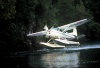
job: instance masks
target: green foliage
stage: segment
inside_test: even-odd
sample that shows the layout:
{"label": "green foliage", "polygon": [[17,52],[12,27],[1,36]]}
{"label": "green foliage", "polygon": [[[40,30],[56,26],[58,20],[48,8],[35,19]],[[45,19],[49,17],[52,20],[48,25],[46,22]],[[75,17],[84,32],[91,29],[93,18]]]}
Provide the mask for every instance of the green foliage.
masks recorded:
{"label": "green foliage", "polygon": [[[86,29],[84,30],[86,34],[88,39],[93,39],[91,40],[96,39],[100,39],[100,35],[99,37],[100,33],[100,23],[99,25],[100,19],[99,20],[100,16],[100,9],[99,4],[100,6],[100,0],[74,0],[74,5],[77,6],[79,6],[82,2],[83,4],[83,5],[88,12],[90,16],[88,17],[93,17],[93,21],[94,20],[92,23],[88,24],[87,29],[86,31]],[[83,12],[82,10],[81,12]],[[84,28],[84,27],[83,26],[83,28]]]}
{"label": "green foliage", "polygon": [[92,22],[88,27],[88,31],[90,32],[87,32],[87,35],[90,40],[95,40],[93,39],[98,40],[100,39],[100,24],[99,24],[96,22]]}
{"label": "green foliage", "polygon": [[[100,4],[100,0],[74,0],[74,2],[75,6],[79,4],[81,3],[79,2],[83,2],[84,5],[87,10],[89,10],[89,13],[93,16],[95,21],[98,22],[100,21],[99,17],[100,19],[100,6],[99,8]],[[78,3],[77,4],[77,2],[78,2]]]}
{"label": "green foliage", "polygon": [[[66,0],[60,1],[62,0],[56,0],[53,4],[53,1],[52,0],[46,1],[48,0],[44,0],[40,1],[38,0],[39,2],[37,3],[41,4],[42,7],[38,8],[39,10],[40,8],[43,9],[39,12],[37,12],[43,14],[41,15],[37,15],[38,17],[37,18],[39,19],[37,19],[40,25],[40,30],[43,26],[44,25],[46,24],[50,26],[48,27],[54,26],[58,26],[59,25],[60,26],[74,21],[79,20],[84,18],[89,17],[89,15],[86,11],[84,6],[82,5],[84,4],[81,4],[77,7],[76,8],[73,4],[73,0]],[[44,13],[41,13],[42,12]]]}
{"label": "green foliage", "polygon": [[15,3],[16,5],[16,0],[0,0],[0,18],[2,19],[6,19],[4,20],[15,18],[16,8]]}
{"label": "green foliage", "polygon": [[[31,39],[32,41],[29,40],[26,35],[30,32],[34,32],[38,31],[43,30],[44,25],[47,24],[50,29],[53,26],[59,26],[67,24],[72,22],[75,21],[85,18],[89,18],[93,16],[96,21],[100,19],[98,19],[99,15],[100,17],[99,12],[100,11],[98,7],[95,6],[99,6],[100,1],[98,0],[97,1],[99,2],[97,2],[93,0],[0,0],[0,33],[0,45],[4,45],[0,48],[4,47],[10,49],[7,51],[12,50],[19,50],[31,48],[32,46],[36,46],[36,41],[38,42],[44,40],[42,37],[36,39],[36,38]],[[78,31],[84,31],[83,33],[87,34],[87,37],[91,39],[92,38],[100,38],[99,33],[100,35],[100,25],[98,23],[94,22],[93,23],[88,25],[89,26],[85,25],[79,29],[82,29]],[[36,40],[38,39],[39,41]],[[88,32],[87,30],[88,28]],[[93,33],[94,31],[94,35]],[[9,45],[11,46],[8,46]]]}

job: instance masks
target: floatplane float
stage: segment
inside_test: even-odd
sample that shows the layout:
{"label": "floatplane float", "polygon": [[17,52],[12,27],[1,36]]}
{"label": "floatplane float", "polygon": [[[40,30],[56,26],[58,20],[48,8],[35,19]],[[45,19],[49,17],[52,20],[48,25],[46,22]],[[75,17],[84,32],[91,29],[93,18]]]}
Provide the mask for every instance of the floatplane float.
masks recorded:
{"label": "floatplane float", "polygon": [[[77,41],[73,41],[73,39],[77,39],[79,37],[77,33],[77,28],[76,27],[88,22],[90,21],[87,19],[82,19],[84,20],[80,20],[69,24],[54,28],[55,27],[52,27],[49,29],[46,24],[44,27],[44,31],[37,32],[35,33],[30,33],[26,35],[30,37],[39,36],[44,36],[44,34],[46,38],[50,38],[51,39],[46,42],[40,42],[40,44],[41,44],[48,47],[55,48],[63,48],[67,46],[68,45],[79,45],[81,44]],[[72,30],[72,32],[69,32],[69,30]],[[81,35],[79,36],[83,36],[85,35]]]}

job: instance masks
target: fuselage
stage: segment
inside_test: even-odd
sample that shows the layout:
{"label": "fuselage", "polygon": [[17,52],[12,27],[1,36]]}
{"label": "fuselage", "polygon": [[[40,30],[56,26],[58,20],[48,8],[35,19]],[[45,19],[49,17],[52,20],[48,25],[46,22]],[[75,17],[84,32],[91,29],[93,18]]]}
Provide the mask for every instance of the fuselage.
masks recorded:
{"label": "fuselage", "polygon": [[46,36],[53,38],[57,38],[55,39],[62,38],[60,39],[69,38],[75,38],[75,36],[68,33],[64,33],[60,31],[55,29],[51,29],[50,31],[49,29]]}

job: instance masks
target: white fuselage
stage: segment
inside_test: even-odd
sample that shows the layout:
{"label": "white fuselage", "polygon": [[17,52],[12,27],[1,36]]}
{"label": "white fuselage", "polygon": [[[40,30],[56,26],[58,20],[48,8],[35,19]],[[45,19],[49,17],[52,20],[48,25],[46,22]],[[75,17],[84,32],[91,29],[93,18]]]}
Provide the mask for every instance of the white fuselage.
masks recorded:
{"label": "white fuselage", "polygon": [[55,29],[52,29],[48,31],[46,36],[49,37],[58,39],[57,38],[63,39],[66,38],[75,38],[75,36],[71,34],[67,33],[64,33]]}

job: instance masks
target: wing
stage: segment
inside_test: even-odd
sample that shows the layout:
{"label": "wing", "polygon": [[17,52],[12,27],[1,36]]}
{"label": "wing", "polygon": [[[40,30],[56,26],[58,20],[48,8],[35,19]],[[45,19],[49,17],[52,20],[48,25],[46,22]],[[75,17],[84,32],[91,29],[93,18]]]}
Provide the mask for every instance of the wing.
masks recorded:
{"label": "wing", "polygon": [[88,19],[82,19],[84,20],[80,20],[66,25],[58,27],[57,28],[63,31],[64,30],[65,31],[73,29],[73,27],[76,27],[81,25],[89,21]]}
{"label": "wing", "polygon": [[30,37],[35,36],[41,36],[46,35],[47,31],[42,31],[38,32],[29,34],[26,35],[28,36],[32,36]]}

